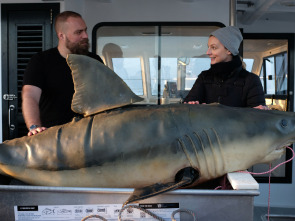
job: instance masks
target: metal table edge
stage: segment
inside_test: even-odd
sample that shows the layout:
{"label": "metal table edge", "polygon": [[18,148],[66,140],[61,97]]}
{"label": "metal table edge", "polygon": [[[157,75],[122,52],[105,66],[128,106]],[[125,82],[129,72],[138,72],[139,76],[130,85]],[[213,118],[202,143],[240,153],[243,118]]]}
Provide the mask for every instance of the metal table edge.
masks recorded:
{"label": "metal table edge", "polygon": [[[131,194],[134,189],[132,188],[105,188],[71,187],[61,187],[43,186],[39,186],[7,185],[0,185],[0,192],[16,191],[31,192],[57,192],[80,193],[90,193],[109,194],[113,193],[120,194]],[[256,196],[260,194],[259,190],[220,190],[200,189],[179,189],[171,191],[164,194],[185,195],[211,195],[218,196],[216,195],[224,196],[222,195],[232,196],[230,195],[237,196]]]}

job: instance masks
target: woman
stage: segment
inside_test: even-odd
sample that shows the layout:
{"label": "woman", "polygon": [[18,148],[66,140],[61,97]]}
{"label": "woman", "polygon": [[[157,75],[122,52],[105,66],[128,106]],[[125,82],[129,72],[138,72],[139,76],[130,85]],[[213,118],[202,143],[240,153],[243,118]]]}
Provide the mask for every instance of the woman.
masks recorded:
{"label": "woman", "polygon": [[208,47],[207,54],[211,60],[211,69],[201,72],[189,93],[184,100],[184,103],[195,104],[207,103],[212,103],[216,102],[227,106],[244,107],[252,107],[262,109],[268,109],[265,105],[265,99],[263,89],[260,80],[258,76],[245,70],[242,66],[242,62],[238,54],[239,53],[238,49],[243,38],[238,28],[233,26],[230,26],[221,28],[211,33],[208,42]]}

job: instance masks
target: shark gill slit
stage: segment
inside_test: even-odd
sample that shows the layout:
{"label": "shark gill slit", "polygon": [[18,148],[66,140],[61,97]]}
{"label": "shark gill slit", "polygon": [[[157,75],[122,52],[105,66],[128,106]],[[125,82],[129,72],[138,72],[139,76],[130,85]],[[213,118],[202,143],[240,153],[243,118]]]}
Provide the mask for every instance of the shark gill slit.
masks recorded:
{"label": "shark gill slit", "polygon": [[186,136],[189,141],[195,155],[195,160],[196,158],[198,166],[200,165],[199,158],[198,160],[197,150],[195,149],[197,149],[194,143],[192,138],[191,137],[191,136],[186,135]]}
{"label": "shark gill slit", "polygon": [[216,177],[222,175],[224,170],[224,158],[222,154],[222,152],[220,140],[218,135],[216,131],[212,128],[208,129],[203,129],[203,133],[204,133],[208,142],[208,146],[207,150],[211,150],[206,152],[204,149],[204,155],[205,155],[207,159],[210,153],[211,153],[212,154],[212,158],[209,163],[215,166],[209,166],[207,163],[209,173],[211,176]]}
{"label": "shark gill slit", "polygon": [[[210,168],[208,165],[207,157],[205,156],[204,145],[200,136],[194,132],[192,135],[196,135],[192,137],[188,135],[183,135],[185,136],[181,139],[178,139],[180,145],[184,153],[192,168],[197,168],[200,172],[201,170],[206,174],[210,172],[209,169]],[[194,161],[191,157],[192,153],[195,155],[196,163],[194,163]],[[191,138],[197,138],[197,141],[193,139]],[[196,147],[198,146],[202,146],[200,147]],[[208,171],[203,171],[206,170]]]}
{"label": "shark gill slit", "polygon": [[93,155],[92,150],[92,131],[94,118],[95,117],[91,116],[85,131],[84,146],[84,151],[85,155],[84,156],[84,160],[85,166],[89,166],[87,164],[88,159],[89,161],[88,157]]}
{"label": "shark gill slit", "polygon": [[225,159],[223,154],[222,147],[219,136],[218,135],[217,131],[213,128],[210,129],[213,131],[213,132],[216,138],[217,143],[216,150],[220,151],[219,152],[219,155],[218,156],[220,160],[220,164],[216,166],[218,167],[215,169],[219,170],[218,169],[220,170],[219,173],[219,174],[224,172],[222,171],[225,171]]}
{"label": "shark gill slit", "polygon": [[210,136],[207,130],[205,129],[203,129],[204,132],[207,137],[209,145],[213,158],[214,159],[210,161],[214,164],[214,165],[211,171],[213,174],[214,177],[217,173],[217,167],[216,163],[217,163],[216,161],[217,157],[215,152],[214,149]]}
{"label": "shark gill slit", "polygon": [[185,144],[182,139],[178,139],[178,141],[183,151],[186,156],[186,157],[188,160],[191,166],[192,168],[193,166],[192,162],[189,156],[189,154],[187,150],[187,148]]}
{"label": "shark gill slit", "polygon": [[[198,140],[200,144],[200,148],[196,149],[198,148],[195,149],[196,153],[196,157],[199,163],[199,167],[203,169],[204,169],[208,170],[206,172],[208,175],[210,171],[209,170],[208,162],[207,158],[205,154],[205,152],[204,141],[203,143],[201,136],[197,133],[195,132],[193,133]],[[202,168],[201,160],[197,158],[200,158],[201,157],[200,154],[201,154],[199,150],[198,152],[198,149],[201,150],[201,151],[205,157],[204,157],[203,161],[205,161],[205,165],[207,166],[203,167]]]}
{"label": "shark gill slit", "polygon": [[[192,160],[191,161],[190,155],[188,151],[185,143],[183,139],[179,138],[178,137],[178,142],[182,149],[187,159],[188,160],[191,167],[194,168]],[[175,123],[176,124],[174,124],[178,131],[180,131],[179,127],[178,126],[177,121],[172,111],[171,112],[171,108],[169,108],[170,115],[173,119]],[[190,139],[190,144],[193,145],[194,145],[192,141],[188,135],[185,135],[186,139],[187,137],[189,141]],[[189,120],[190,124],[192,123]],[[191,113],[187,114],[190,115],[190,114]],[[190,113],[190,108],[189,111]],[[199,166],[199,161],[198,164]]]}
{"label": "shark gill slit", "polygon": [[[57,130],[56,135],[56,150],[57,164],[59,164],[59,162],[63,162],[64,155],[62,151],[61,137],[62,131],[62,127],[61,127]],[[56,165],[56,168],[53,168],[57,170],[58,167],[59,169],[60,165]],[[64,165],[60,166],[63,167],[64,167]]]}

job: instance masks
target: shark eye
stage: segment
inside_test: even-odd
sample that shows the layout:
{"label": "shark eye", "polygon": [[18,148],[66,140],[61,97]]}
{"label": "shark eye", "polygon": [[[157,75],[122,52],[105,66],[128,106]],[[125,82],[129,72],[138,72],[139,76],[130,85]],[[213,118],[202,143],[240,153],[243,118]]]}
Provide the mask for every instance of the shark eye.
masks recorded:
{"label": "shark eye", "polygon": [[282,121],[281,119],[281,126],[283,127],[287,127],[288,123],[287,124],[287,120],[283,119]]}

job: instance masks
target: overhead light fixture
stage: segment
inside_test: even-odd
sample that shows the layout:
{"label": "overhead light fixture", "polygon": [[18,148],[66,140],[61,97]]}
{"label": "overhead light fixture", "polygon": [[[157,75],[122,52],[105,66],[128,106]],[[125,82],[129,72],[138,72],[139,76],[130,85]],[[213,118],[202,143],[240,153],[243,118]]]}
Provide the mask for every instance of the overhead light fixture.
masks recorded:
{"label": "overhead light fixture", "polygon": [[112,0],[97,0],[98,2],[105,3],[112,3]]}
{"label": "overhead light fixture", "polygon": [[[154,32],[142,32],[141,34],[144,36],[155,36],[159,34],[157,32],[157,34]],[[172,35],[172,32],[163,32],[162,31],[161,36],[167,36]]]}
{"label": "overhead light fixture", "polygon": [[199,0],[177,0],[181,2],[192,3],[197,1]]}
{"label": "overhead light fixture", "polygon": [[126,49],[130,47],[127,45],[121,45],[119,46],[123,49]]}
{"label": "overhead light fixture", "polygon": [[283,0],[285,1],[281,1],[280,4],[283,6],[290,7],[294,7],[295,5],[295,1],[293,0],[294,1],[290,0]]}
{"label": "overhead light fixture", "polygon": [[191,3],[195,1],[196,0],[181,0],[182,2],[186,2]]}
{"label": "overhead light fixture", "polygon": [[197,50],[201,48],[202,48],[202,44],[200,43],[195,44],[193,45],[193,49]]}
{"label": "overhead light fixture", "polygon": [[254,3],[251,1],[237,1],[237,4],[240,4],[247,5],[248,8],[254,6]]}

